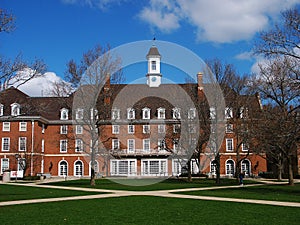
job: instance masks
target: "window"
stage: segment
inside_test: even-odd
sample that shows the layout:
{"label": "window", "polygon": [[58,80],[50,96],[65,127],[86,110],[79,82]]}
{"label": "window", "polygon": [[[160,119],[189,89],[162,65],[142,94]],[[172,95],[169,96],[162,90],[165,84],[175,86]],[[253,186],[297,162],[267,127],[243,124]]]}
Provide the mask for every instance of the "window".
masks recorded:
{"label": "window", "polygon": [[60,152],[67,152],[67,140],[60,140]]}
{"label": "window", "polygon": [[179,149],[179,140],[178,139],[174,139],[173,142],[173,149],[174,153],[178,153]]}
{"label": "window", "polygon": [[0,116],[3,116],[4,112],[4,105],[2,104],[0,104]]}
{"label": "window", "polygon": [[225,110],[225,118],[228,119],[233,118],[233,109],[229,107],[226,107]]}
{"label": "window", "polygon": [[76,115],[75,118],[78,119],[83,119],[84,115],[84,110],[80,108],[79,107],[76,111]]}
{"label": "window", "polygon": [[2,140],[2,151],[9,151],[10,149],[10,138],[8,137],[3,137]]}
{"label": "window", "polygon": [[76,125],[76,134],[82,134],[83,133],[83,129],[82,125]]}
{"label": "window", "polygon": [[248,151],[249,149],[249,144],[247,143],[242,143],[242,151]]}
{"label": "window", "polygon": [[45,140],[43,138],[41,141],[41,152],[44,152],[45,144]]}
{"label": "window", "polygon": [[19,125],[19,131],[27,131],[27,122],[20,122]]}
{"label": "window", "polygon": [[19,151],[26,151],[26,137],[19,137]]}
{"label": "window", "polygon": [[60,117],[61,120],[68,120],[68,109],[64,108],[62,108],[60,112],[61,116]]}
{"label": "window", "polygon": [[112,128],[112,134],[119,134],[119,125],[113,125]]}
{"label": "window", "polygon": [[247,107],[241,107],[240,110],[240,118],[248,118],[248,111],[249,111]]}
{"label": "window", "polygon": [[188,124],[189,132],[190,133],[196,133],[196,125],[194,124]]}
{"label": "window", "polygon": [[233,133],[233,124],[226,124],[226,127],[225,132],[228,133]]}
{"label": "window", "polygon": [[68,176],[68,163],[65,161],[61,161],[59,164],[59,176]]}
{"label": "window", "polygon": [[210,107],[210,119],[216,119],[216,109],[214,107]]}
{"label": "window", "polygon": [[233,176],[234,176],[234,161],[230,159],[231,160],[227,160],[226,163],[226,175]]}
{"label": "window", "polygon": [[241,172],[242,172],[247,176],[249,176],[251,173],[251,165],[249,160],[245,159],[241,162]]}
{"label": "window", "polygon": [[151,61],[151,68],[154,72],[156,69],[156,61]]}
{"label": "window", "polygon": [[77,160],[74,164],[74,176],[83,176],[83,163],[81,161]]}
{"label": "window", "polygon": [[159,176],[166,176],[168,175],[167,168],[167,160],[165,159],[145,159],[143,160],[142,161],[141,169],[142,171],[142,175],[147,176],[147,175],[154,176],[152,175]]}
{"label": "window", "polygon": [[112,139],[112,149],[114,150],[118,150],[119,148],[119,140],[117,139]]}
{"label": "window", "polygon": [[10,129],[10,122],[3,122],[3,129],[1,130],[6,131],[8,131],[9,133]]}
{"label": "window", "polygon": [[128,134],[134,134],[135,128],[135,126],[133,125],[128,125]]}
{"label": "window", "polygon": [[163,108],[159,108],[158,110],[157,108],[158,115],[158,119],[165,119],[165,109]]}
{"label": "window", "polygon": [[110,162],[111,168],[111,174],[112,176],[121,175],[128,175],[128,176],[132,175],[136,175],[136,170],[137,164],[135,159],[129,159],[127,160],[111,160],[111,164]]}
{"label": "window", "polygon": [[45,132],[45,124],[42,124],[42,134],[46,133]]}
{"label": "window", "polygon": [[181,127],[181,125],[179,124],[174,124],[173,127],[173,133],[180,133]]}
{"label": "window", "polygon": [[75,152],[82,152],[83,150],[83,143],[82,139],[76,139],[75,142]]}
{"label": "window", "polygon": [[150,109],[148,108],[143,108],[142,111],[142,118],[145,119],[150,119]]}
{"label": "window", "polygon": [[20,171],[24,171],[24,170],[26,166],[26,159],[24,158],[20,158],[18,159],[18,163],[17,170]]}
{"label": "window", "polygon": [[190,108],[188,112],[188,119],[195,119],[196,117],[196,109],[194,108]]}
{"label": "window", "polygon": [[165,125],[164,124],[160,124],[159,126],[158,124],[158,133],[165,133]]}
{"label": "window", "polygon": [[144,139],[143,142],[143,149],[145,152],[149,152],[150,150],[150,139]]}
{"label": "window", "polygon": [[90,152],[92,152],[94,148],[94,152],[98,153],[99,141],[97,140],[92,141],[94,140],[90,140]]}
{"label": "window", "polygon": [[111,116],[113,120],[120,119],[120,110],[118,109],[113,109],[112,111],[112,115]]}
{"label": "window", "polygon": [[158,139],[158,151],[161,151],[166,149],[166,143],[164,139]]}
{"label": "window", "polygon": [[173,111],[173,119],[180,119],[181,117],[180,111],[182,111],[178,108],[174,108]]}
{"label": "window", "polygon": [[1,161],[1,174],[3,174],[3,172],[9,169],[9,159],[7,158],[2,158]]}
{"label": "window", "polygon": [[233,139],[226,139],[226,151],[233,151],[234,150],[233,143]]}
{"label": "window", "polygon": [[217,171],[217,162],[218,161],[214,160],[212,161],[211,161],[210,165],[210,169],[211,175],[215,176]]}
{"label": "window", "polygon": [[128,110],[127,108],[127,119],[135,119],[135,110],[133,108],[129,108]]}
{"label": "window", "polygon": [[90,110],[90,112],[91,120],[94,121],[94,120],[98,120],[99,118],[98,114],[98,110],[93,108]]}
{"label": "window", "polygon": [[128,153],[133,153],[135,148],[135,140],[133,139],[128,139],[127,141]]}
{"label": "window", "polygon": [[18,103],[14,103],[12,104],[11,105],[11,116],[16,116],[20,115],[20,105]]}
{"label": "window", "polygon": [[61,125],[60,133],[63,134],[67,134],[68,129],[67,125]]}
{"label": "window", "polygon": [[143,125],[143,133],[146,134],[150,133],[150,125]]}

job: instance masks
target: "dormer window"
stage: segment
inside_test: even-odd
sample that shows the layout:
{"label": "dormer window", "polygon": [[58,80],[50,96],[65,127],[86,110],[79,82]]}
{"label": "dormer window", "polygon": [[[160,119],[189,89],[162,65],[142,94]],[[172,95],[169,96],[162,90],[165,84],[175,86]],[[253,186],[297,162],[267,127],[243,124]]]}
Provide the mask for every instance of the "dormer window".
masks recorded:
{"label": "dormer window", "polygon": [[128,108],[127,111],[127,119],[135,119],[135,110],[132,108]]}
{"label": "dormer window", "polygon": [[247,118],[248,116],[248,108],[246,107],[241,107],[240,110],[240,118]]}
{"label": "dormer window", "polygon": [[112,113],[111,117],[113,120],[120,119],[120,109],[112,109]]}
{"label": "dormer window", "polygon": [[163,108],[159,108],[158,110],[157,108],[158,115],[158,119],[165,119],[165,109]]}
{"label": "dormer window", "polygon": [[60,119],[63,120],[68,120],[68,112],[69,110],[65,108],[62,108],[61,111],[61,115]]}
{"label": "dormer window", "polygon": [[93,107],[90,112],[91,112],[91,120],[98,120],[99,118],[98,114],[98,110],[97,109],[93,109]]}
{"label": "dormer window", "polygon": [[173,111],[173,119],[181,119],[180,108],[174,108]]}
{"label": "dormer window", "polygon": [[0,116],[3,116],[4,112],[4,105],[2,104],[0,104]]}
{"label": "dormer window", "polygon": [[231,107],[226,107],[225,110],[225,118],[228,119],[233,118],[233,111]]}
{"label": "dormer window", "polygon": [[216,109],[214,107],[210,107],[210,119],[216,119]]}
{"label": "dormer window", "polygon": [[12,104],[11,105],[11,116],[16,116],[20,115],[20,105],[18,103],[14,103]]}
{"label": "dormer window", "polygon": [[84,112],[82,108],[78,108],[76,111],[76,119],[83,119],[83,117],[84,113],[83,115]]}
{"label": "dormer window", "polygon": [[143,108],[142,111],[142,118],[145,119],[150,119],[150,109],[148,108]]}
{"label": "dormer window", "polygon": [[194,108],[190,108],[188,112],[188,119],[195,119],[196,117],[196,109]]}

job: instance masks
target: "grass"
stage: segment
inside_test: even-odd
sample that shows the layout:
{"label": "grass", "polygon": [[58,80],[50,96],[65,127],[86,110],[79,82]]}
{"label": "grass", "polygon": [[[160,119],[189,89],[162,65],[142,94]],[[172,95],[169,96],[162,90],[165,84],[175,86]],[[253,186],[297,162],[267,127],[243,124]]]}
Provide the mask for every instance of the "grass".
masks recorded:
{"label": "grass", "polygon": [[241,188],[233,188],[213,190],[194,191],[186,192],[179,192],[182,194],[196,195],[207,196],[226,197],[231,198],[254,199],[268,200],[277,201],[300,202],[300,184],[295,184],[294,186],[290,186],[282,184],[278,184],[276,185],[269,185],[257,186],[249,187],[245,186]]}
{"label": "grass", "polygon": [[[188,182],[184,179],[169,179],[156,183],[158,180],[152,179],[134,179],[130,180],[122,179],[98,179],[94,188],[114,190],[142,191],[165,190],[177,189],[186,188],[190,188],[205,187],[216,186],[215,180],[211,179],[195,179],[194,178],[192,182]],[[52,183],[49,185],[64,186],[79,187],[92,188],[89,184],[89,180],[85,179],[78,180],[74,180]],[[233,185],[237,185],[237,181],[234,179],[222,179],[220,186]],[[257,182],[249,180],[246,180],[245,183],[246,184],[258,183]],[[121,183],[127,181],[132,185],[125,185]],[[149,185],[143,185],[150,182],[154,183]]]}
{"label": "grass", "polygon": [[78,196],[88,195],[95,194],[101,194],[98,192],[87,192],[83,191],[65,190],[60,189],[44,188],[35,187],[23,186],[18,186],[5,184],[1,184],[3,185],[0,185],[0,202],[7,201],[34,199],[51,198],[61,197]]}
{"label": "grass", "polygon": [[299,223],[300,208],[284,207],[264,205],[227,202],[205,201],[186,199],[164,198],[159,197],[139,196],[133,196],[131,197],[70,201],[35,204],[20,205],[1,207],[0,214],[1,224],[31,224],[29,225],[41,224],[120,224],[124,225],[129,224],[133,225],[136,224],[174,224],[178,225],[183,224],[204,224],[241,225],[254,224],[258,225],[273,224],[271,225],[284,224],[295,225]]}

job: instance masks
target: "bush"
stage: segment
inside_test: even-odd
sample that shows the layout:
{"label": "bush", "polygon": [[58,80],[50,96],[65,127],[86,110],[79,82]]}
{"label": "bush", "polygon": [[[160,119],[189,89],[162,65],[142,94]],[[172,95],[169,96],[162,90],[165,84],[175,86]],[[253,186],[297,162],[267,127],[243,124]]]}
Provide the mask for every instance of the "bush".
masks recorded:
{"label": "bush", "polygon": [[[192,174],[192,177],[199,177],[200,179],[200,177],[204,178],[208,178],[208,175],[207,174],[199,173],[197,174]],[[181,177],[188,177],[188,173],[182,173],[178,176]]]}
{"label": "bush", "polygon": [[261,172],[257,175],[260,176],[261,178],[272,179],[277,179],[277,175],[272,172]]}
{"label": "bush", "polygon": [[25,181],[31,181],[40,180],[40,176],[26,176],[22,179]]}

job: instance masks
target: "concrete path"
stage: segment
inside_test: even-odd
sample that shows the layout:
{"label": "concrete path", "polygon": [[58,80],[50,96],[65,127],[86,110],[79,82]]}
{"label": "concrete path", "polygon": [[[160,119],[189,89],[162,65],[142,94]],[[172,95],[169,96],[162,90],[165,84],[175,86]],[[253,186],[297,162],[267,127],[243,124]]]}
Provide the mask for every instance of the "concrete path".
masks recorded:
{"label": "concrete path", "polygon": [[[227,186],[209,187],[195,188],[177,189],[169,190],[147,191],[131,191],[115,190],[97,189],[89,188],[69,187],[61,186],[43,185],[39,185],[31,183],[7,183],[5,184],[20,186],[27,186],[45,188],[61,189],[70,190],[92,192],[98,192],[102,194],[100,194],[81,196],[62,197],[56,198],[37,199],[21,200],[12,201],[0,202],[0,206],[4,206],[24,204],[37,203],[54,202],[63,201],[78,200],[95,199],[116,197],[135,196],[153,196],[157,197],[178,198],[190,199],[201,200],[211,200],[216,201],[235,202],[244,203],[261,204],[279,206],[300,207],[300,203],[296,202],[271,201],[267,200],[244,199],[232,198],[217,197],[207,196],[200,196],[180,194],[178,192],[192,191],[211,190],[217,189],[236,188],[243,188],[240,186]],[[253,184],[248,186],[259,186],[265,184]]]}

